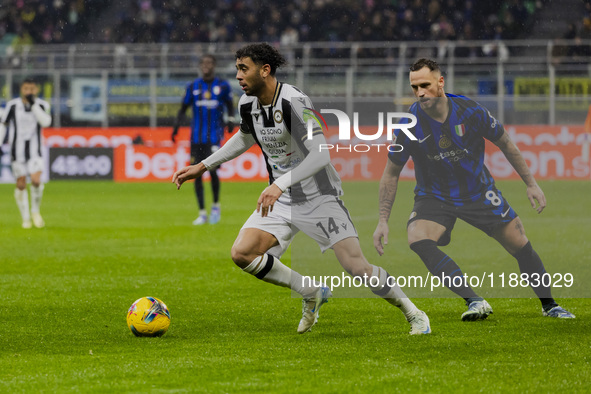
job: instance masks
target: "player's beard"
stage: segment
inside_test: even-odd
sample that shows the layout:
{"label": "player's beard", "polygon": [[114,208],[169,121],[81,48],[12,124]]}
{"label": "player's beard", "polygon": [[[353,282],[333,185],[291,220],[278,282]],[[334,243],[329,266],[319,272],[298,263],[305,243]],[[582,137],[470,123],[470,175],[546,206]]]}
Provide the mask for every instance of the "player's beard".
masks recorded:
{"label": "player's beard", "polygon": [[422,101],[419,97],[419,103],[422,109],[425,110],[430,110],[436,108],[438,104],[445,95],[445,94],[442,87],[438,87],[436,94],[432,97],[427,97],[425,101]]}
{"label": "player's beard", "polygon": [[244,91],[247,96],[254,96],[258,97],[263,90],[265,85],[264,81],[261,77],[260,79],[251,83],[248,83],[248,92]]}

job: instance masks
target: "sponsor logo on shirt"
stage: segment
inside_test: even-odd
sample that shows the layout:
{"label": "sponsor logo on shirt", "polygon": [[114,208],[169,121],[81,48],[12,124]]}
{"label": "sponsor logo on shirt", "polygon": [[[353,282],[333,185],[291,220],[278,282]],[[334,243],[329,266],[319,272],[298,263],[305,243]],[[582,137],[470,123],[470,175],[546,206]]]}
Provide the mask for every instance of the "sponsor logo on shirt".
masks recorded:
{"label": "sponsor logo on shirt", "polygon": [[214,100],[207,99],[203,100],[197,100],[195,103],[195,105],[200,107],[215,108],[219,105],[219,101],[218,100]]}

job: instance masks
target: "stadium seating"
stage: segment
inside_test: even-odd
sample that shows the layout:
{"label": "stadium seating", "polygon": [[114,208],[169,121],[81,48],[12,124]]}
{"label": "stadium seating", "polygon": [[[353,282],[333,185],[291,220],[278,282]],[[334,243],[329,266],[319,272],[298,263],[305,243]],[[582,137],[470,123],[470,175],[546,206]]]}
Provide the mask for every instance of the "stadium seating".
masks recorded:
{"label": "stadium seating", "polygon": [[508,39],[523,38],[528,32],[529,21],[544,2],[529,0],[506,0],[502,2],[489,2],[470,0],[368,0],[364,1],[310,0],[280,0],[272,2],[232,0],[215,2],[134,0],[117,2],[109,0],[32,0],[28,1],[6,0],[7,6],[0,10],[0,38],[9,33],[16,44],[39,43],[114,43],[225,42],[263,41],[281,44],[316,41],[395,41],[443,40]]}

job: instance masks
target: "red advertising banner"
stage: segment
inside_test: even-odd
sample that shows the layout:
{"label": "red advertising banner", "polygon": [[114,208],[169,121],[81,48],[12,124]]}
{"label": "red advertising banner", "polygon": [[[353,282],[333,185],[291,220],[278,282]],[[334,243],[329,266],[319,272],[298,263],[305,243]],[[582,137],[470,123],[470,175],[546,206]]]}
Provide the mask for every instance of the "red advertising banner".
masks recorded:
{"label": "red advertising banner", "polygon": [[[175,171],[189,164],[190,159],[189,128],[181,128],[177,137],[177,145],[170,140],[171,128],[159,128],[133,127],[131,128],[72,128],[48,129],[44,131],[45,143],[50,147],[114,147],[114,180],[121,182],[135,182],[170,181]],[[254,146],[241,156],[223,165],[219,171],[220,177],[225,180],[244,181],[263,181],[268,180],[265,160],[258,147]],[[209,177],[206,172],[205,178]]]}
{"label": "red advertising banner", "polygon": [[[182,128],[177,138],[178,143],[174,145],[170,139],[171,128],[136,128],[74,128],[46,129],[44,133],[46,144],[50,147],[114,147],[114,180],[122,182],[169,181],[176,170],[188,164],[190,159],[189,128]],[[590,163],[585,161],[582,152],[587,136],[583,126],[519,126],[506,126],[507,131],[520,149],[534,176],[538,179],[587,179],[591,177]],[[327,136],[327,143],[334,145],[329,150],[333,164],[344,180],[377,180],[382,176],[389,144],[385,142],[351,141],[352,145],[339,145],[333,137]],[[254,146],[241,156],[223,165],[219,174],[222,179],[238,181],[259,181],[268,179],[265,161],[258,147]],[[497,179],[515,179],[519,178],[498,148],[487,141],[485,162],[491,173]],[[409,161],[402,173],[402,179],[414,179],[413,164]],[[374,134],[378,127],[360,127],[363,134]],[[333,129],[328,134],[333,135]]]}

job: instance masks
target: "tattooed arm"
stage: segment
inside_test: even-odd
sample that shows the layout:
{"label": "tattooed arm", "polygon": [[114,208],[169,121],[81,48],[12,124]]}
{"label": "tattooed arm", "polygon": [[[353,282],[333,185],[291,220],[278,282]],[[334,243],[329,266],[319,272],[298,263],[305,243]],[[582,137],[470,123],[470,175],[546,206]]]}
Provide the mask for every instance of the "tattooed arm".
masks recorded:
{"label": "tattooed arm", "polygon": [[379,221],[373,236],[374,241],[374,245],[379,255],[384,255],[383,246],[388,243],[388,232],[389,234],[388,222],[395,199],[399,177],[403,167],[394,163],[390,160],[387,160],[387,164],[381,179],[379,189]]}
{"label": "tattooed arm", "polygon": [[494,142],[494,143],[503,153],[509,162],[525,183],[527,187],[527,195],[533,209],[536,209],[536,200],[538,203],[537,212],[541,213],[546,205],[546,199],[544,194],[531,173],[520,151],[511,139],[506,131],[505,131],[500,139]]}

